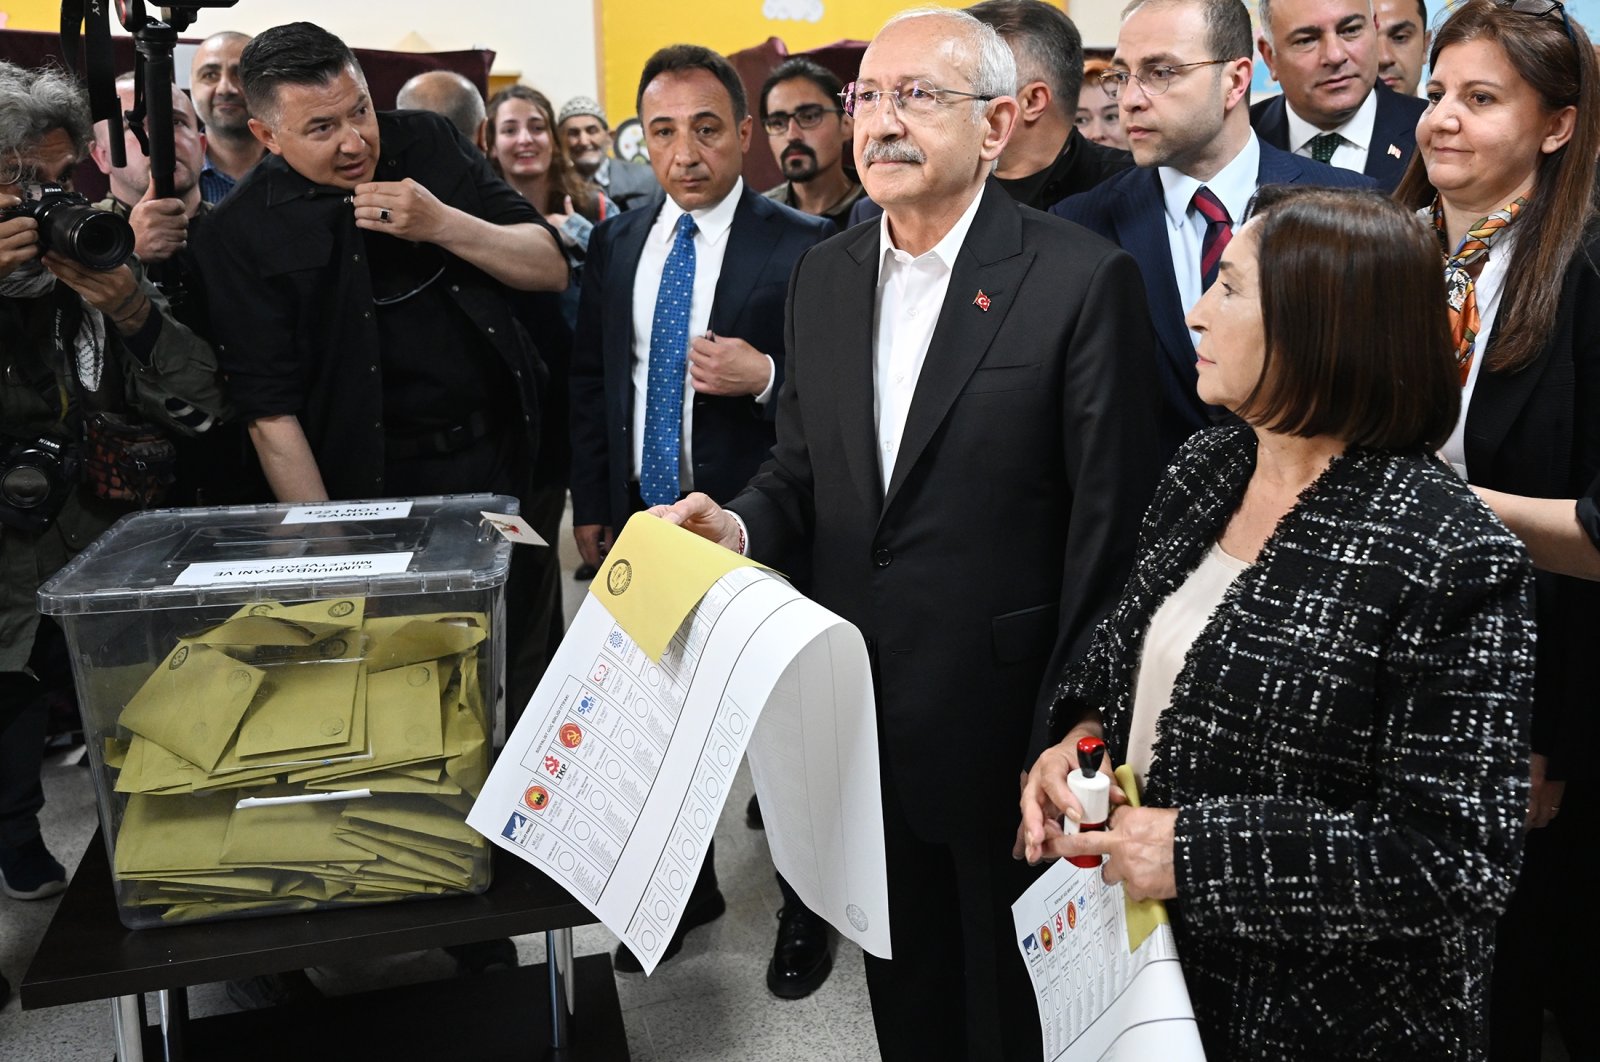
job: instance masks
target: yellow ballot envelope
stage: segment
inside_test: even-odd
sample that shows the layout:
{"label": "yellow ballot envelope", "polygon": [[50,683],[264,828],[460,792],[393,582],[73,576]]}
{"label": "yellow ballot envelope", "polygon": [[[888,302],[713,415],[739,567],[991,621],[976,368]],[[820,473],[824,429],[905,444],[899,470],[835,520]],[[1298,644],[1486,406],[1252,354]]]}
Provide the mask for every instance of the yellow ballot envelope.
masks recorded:
{"label": "yellow ballot envelope", "polygon": [[736,568],[763,566],[666,521],[640,512],[629,518],[588,591],[603,603],[608,612],[649,658],[659,663],[675,632],[716,581]]}

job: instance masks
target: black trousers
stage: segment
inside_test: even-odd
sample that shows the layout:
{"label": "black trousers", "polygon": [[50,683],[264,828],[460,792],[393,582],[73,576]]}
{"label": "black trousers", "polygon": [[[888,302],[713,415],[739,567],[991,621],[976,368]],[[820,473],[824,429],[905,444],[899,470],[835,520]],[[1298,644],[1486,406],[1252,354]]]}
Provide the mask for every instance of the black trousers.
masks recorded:
{"label": "black trousers", "polygon": [[1003,1062],[1042,1057],[1040,1019],[1027,973],[1014,937],[1010,906],[1039,873],[1010,855],[1016,825],[996,821],[993,830],[977,832],[967,841],[936,842],[914,829],[889,786],[884,787],[884,819],[892,961],[865,956],[867,982],[880,1052],[884,1062],[923,1062],[933,1059]]}
{"label": "black trousers", "polygon": [[1548,827],[1528,832],[1521,878],[1508,910],[1497,926],[1495,959],[1490,992],[1490,1057],[1493,1062],[1540,1062],[1545,1010],[1552,1012],[1572,1062],[1600,1062],[1600,1031],[1594,1023],[1593,1009],[1600,1000],[1600,973],[1593,962],[1600,930],[1587,897],[1593,888],[1592,851],[1600,824],[1596,784],[1580,779],[1567,784],[1559,813]]}

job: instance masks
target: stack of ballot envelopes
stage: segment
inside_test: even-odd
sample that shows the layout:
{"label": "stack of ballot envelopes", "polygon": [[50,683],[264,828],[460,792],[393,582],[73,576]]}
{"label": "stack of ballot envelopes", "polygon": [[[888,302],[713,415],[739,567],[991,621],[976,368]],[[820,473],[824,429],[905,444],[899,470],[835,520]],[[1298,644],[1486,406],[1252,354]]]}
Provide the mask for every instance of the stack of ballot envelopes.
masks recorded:
{"label": "stack of ballot envelopes", "polygon": [[463,821],[488,772],[490,730],[479,657],[488,635],[486,615],[468,612],[367,617],[365,599],[354,597],[297,604],[253,603],[208,630],[182,637],[119,713],[117,736],[105,739],[104,757],[125,802],[112,845],[120,905],[151,910],[163,921],[189,921],[482,890],[488,885],[488,848]]}

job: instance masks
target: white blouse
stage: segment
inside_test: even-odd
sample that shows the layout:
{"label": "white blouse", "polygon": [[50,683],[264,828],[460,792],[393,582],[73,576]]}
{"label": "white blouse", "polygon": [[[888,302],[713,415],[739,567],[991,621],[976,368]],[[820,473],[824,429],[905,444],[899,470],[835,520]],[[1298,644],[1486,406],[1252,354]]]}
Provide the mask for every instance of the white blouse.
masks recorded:
{"label": "white blouse", "polygon": [[1145,638],[1137,671],[1127,758],[1142,791],[1144,787],[1159,715],[1169,705],[1177,677],[1192,646],[1222,600],[1229,586],[1250,564],[1226,554],[1215,542],[1194,572],[1156,609]]}

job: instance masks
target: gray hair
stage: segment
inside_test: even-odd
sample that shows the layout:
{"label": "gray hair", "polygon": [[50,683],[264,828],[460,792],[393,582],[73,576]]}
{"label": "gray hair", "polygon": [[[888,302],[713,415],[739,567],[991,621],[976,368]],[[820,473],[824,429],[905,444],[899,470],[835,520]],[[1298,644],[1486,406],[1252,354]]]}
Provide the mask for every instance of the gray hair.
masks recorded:
{"label": "gray hair", "polygon": [[1010,48],[995,29],[963,10],[925,7],[912,9],[895,14],[884,25],[883,30],[902,22],[925,18],[939,18],[954,23],[959,32],[968,39],[977,68],[969,73],[973,91],[980,96],[1014,96],[1017,90],[1016,61]]}
{"label": "gray hair", "polygon": [[397,108],[430,111],[445,117],[470,141],[474,139],[486,117],[485,103],[477,87],[468,78],[454,71],[436,70],[421,73],[408,80],[397,93],[396,102]]}
{"label": "gray hair", "polygon": [[[1271,7],[1272,0],[1258,0],[1258,14],[1261,34],[1270,41],[1272,40]],[[1372,13],[1373,7],[1372,1],[1368,0],[1369,17]],[[1424,25],[1427,19],[1424,14]]]}
{"label": "gray hair", "polygon": [[1058,7],[1040,0],[984,0],[967,8],[967,12],[992,27],[1011,48],[1017,63],[1018,90],[1024,84],[1037,80],[1045,81],[1050,86],[1057,109],[1070,119],[1075,115],[1083,81],[1084,53],[1080,32],[1070,18]]}
{"label": "gray hair", "polygon": [[20,157],[33,148],[52,131],[60,129],[68,135],[79,158],[87,153],[94,134],[87,99],[80,86],[70,75],[55,69],[28,69],[0,60],[0,180],[10,181],[30,176],[21,172]]}

